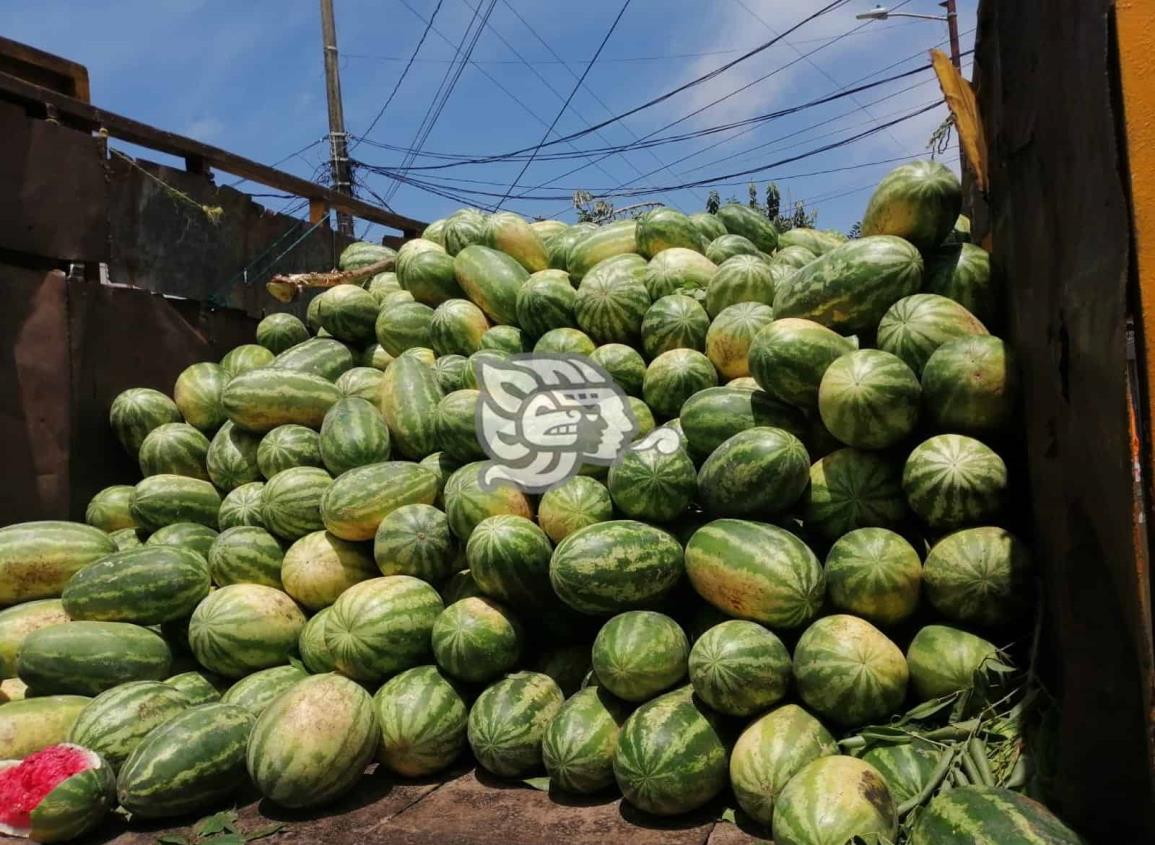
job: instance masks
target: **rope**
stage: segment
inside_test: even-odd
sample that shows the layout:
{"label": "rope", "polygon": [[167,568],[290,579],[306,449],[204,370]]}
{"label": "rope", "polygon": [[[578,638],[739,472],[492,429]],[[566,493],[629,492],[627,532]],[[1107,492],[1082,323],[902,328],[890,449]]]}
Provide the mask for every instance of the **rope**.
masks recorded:
{"label": "rope", "polygon": [[186,193],[174,187],[157,176],[140,166],[134,159],[114,148],[109,148],[109,152],[121,159],[153,181],[160,185],[163,191],[174,200],[188,205],[202,212],[208,221],[213,225],[217,225],[224,214],[224,209],[220,206],[211,206],[200,203]]}

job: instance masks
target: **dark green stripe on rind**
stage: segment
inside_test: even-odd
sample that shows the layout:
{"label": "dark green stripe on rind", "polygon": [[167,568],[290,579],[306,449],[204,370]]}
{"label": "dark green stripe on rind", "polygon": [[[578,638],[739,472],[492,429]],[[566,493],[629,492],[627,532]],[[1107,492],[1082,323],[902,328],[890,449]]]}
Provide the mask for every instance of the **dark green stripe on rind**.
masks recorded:
{"label": "dark green stripe on rind", "polygon": [[563,702],[561,690],[553,680],[544,674],[529,672],[517,672],[490,686],[475,701],[468,718],[468,740],[478,762],[489,771],[501,777],[525,776],[540,766],[542,761],[542,738],[548,724],[555,717]]}
{"label": "dark green stripe on rind", "polygon": [[620,727],[628,716],[629,708],[601,687],[589,687],[578,692],[565,702],[547,727],[542,740],[542,757],[552,787],[567,793],[588,794],[600,791],[614,784],[613,763]]}
{"label": "dark green stripe on rind", "polygon": [[270,667],[250,674],[233,684],[221,697],[222,703],[240,706],[258,717],[283,691],[310,676],[296,665]]}
{"label": "dark green stripe on rind", "polygon": [[432,651],[437,665],[450,675],[464,681],[479,683],[487,682],[498,677],[516,664],[522,652],[524,633],[516,617],[507,609],[493,600],[480,597],[468,597],[449,605],[435,620],[431,634]]}
{"label": "dark green stripe on rind", "polygon": [[791,683],[792,667],[790,655],[783,643],[774,633],[753,622],[738,620],[731,620],[712,627],[696,640],[689,656],[689,674],[696,693],[709,705],[720,712],[730,715],[747,717],[765,711],[784,697]]}
{"label": "dark green stripe on rind", "polygon": [[189,702],[185,695],[165,682],[142,681],[123,684],[100,694],[83,710],[69,733],[69,741],[83,746],[102,755],[115,772],[146,736],[155,728],[188,708]]}
{"label": "dark green stripe on rind", "polygon": [[373,464],[350,470],[338,478],[326,491],[320,502],[320,515],[326,529],[336,536],[349,541],[369,540],[373,538],[380,523],[389,514],[401,506],[412,504],[432,504],[437,496],[438,478],[432,471],[420,465],[402,461],[393,461]]}
{"label": "dark green stripe on rind", "polygon": [[810,457],[801,441],[787,431],[777,428],[759,426],[737,433],[721,443],[703,463],[697,477],[698,501],[706,512],[715,516],[738,517],[768,517],[782,513],[795,505],[809,482]]}
{"label": "dark green stripe on rind", "polygon": [[133,517],[144,530],[155,531],[168,525],[183,522],[194,522],[213,528],[217,527],[221,496],[210,482],[177,475],[163,474],[145,478],[136,485],[132,505]]}
{"label": "dark green stripe on rind", "polygon": [[114,622],[132,622],[142,625],[153,625],[189,616],[201,600],[208,594],[210,583],[208,568],[200,555],[179,546],[146,546],[112,554],[84,568],[69,581],[62,594],[64,608],[72,619]]}
{"label": "dark green stripe on rind", "polygon": [[911,845],[971,845],[975,843],[1014,843],[1024,845],[1085,845],[1084,841],[1041,804],[1009,790],[982,786],[966,786],[939,793],[920,813],[912,834]]}
{"label": "dark green stripe on rind", "polygon": [[283,539],[291,541],[322,528],[321,503],[323,496],[334,482],[325,470],[313,467],[294,467],[283,471],[274,476],[266,483],[263,493],[262,514],[264,523],[270,532]]}
{"label": "dark green stripe on rind", "polygon": [[686,675],[689,643],[681,627],[670,617],[651,611],[630,611],[615,616],[602,627],[593,644],[592,665],[599,683],[616,696],[626,701],[639,702],[647,700],[682,680]]}
{"label": "dark green stripe on rind", "polygon": [[289,371],[321,378],[332,384],[340,374],[353,367],[352,353],[345,344],[331,338],[316,337],[297,345],[279,354],[270,365],[268,369],[278,371]]}
{"label": "dark green stripe on rind", "polygon": [[313,428],[319,428],[328,409],[342,398],[340,390],[330,381],[320,376],[290,369],[262,368],[239,375],[231,380],[224,390],[222,401],[229,418],[240,428],[257,432],[266,432],[284,424],[298,424]]}
{"label": "dark green stripe on rind", "polygon": [[263,528],[258,526],[237,526],[221,532],[208,551],[208,560],[212,581],[217,587],[237,583],[255,583],[280,589],[282,584],[280,575],[284,552],[279,541]]}
{"label": "dark green stripe on rind", "polygon": [[434,416],[436,407],[443,395],[433,368],[410,356],[401,356],[386,371],[381,393],[381,410],[390,433],[392,445],[400,456],[418,461],[437,450]]}
{"label": "dark green stripe on rind", "polygon": [[947,434],[929,438],[912,451],[905,464],[902,482],[907,501],[913,511],[934,529],[949,530],[975,524],[996,521],[1005,504],[1008,488],[1008,477],[1006,465],[1000,456],[980,441],[966,436]]}
{"label": "dark green stripe on rind", "polygon": [[451,765],[466,745],[468,709],[462,696],[451,682],[434,666],[420,666],[405,671],[386,682],[374,696],[373,705],[382,734],[378,758],[389,770],[406,777],[425,777],[436,773]]}
{"label": "dark green stripe on rind", "polygon": [[192,615],[189,626],[189,644],[198,661],[206,668],[227,677],[239,678],[256,670],[286,663],[296,651],[299,634],[305,623],[305,616],[288,595],[270,587],[254,584],[236,584],[219,588],[201,602]]}

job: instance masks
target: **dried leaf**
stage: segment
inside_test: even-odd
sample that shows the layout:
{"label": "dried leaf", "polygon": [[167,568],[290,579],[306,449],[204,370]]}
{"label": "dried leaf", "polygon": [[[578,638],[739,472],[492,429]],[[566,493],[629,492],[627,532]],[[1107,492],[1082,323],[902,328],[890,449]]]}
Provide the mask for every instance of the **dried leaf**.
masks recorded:
{"label": "dried leaf", "polygon": [[245,835],[237,832],[224,832],[220,834],[208,838],[204,841],[213,845],[245,845],[246,841]]}
{"label": "dried leaf", "polygon": [[177,834],[166,834],[158,837],[155,841],[160,845],[190,845],[189,839],[183,835]]}

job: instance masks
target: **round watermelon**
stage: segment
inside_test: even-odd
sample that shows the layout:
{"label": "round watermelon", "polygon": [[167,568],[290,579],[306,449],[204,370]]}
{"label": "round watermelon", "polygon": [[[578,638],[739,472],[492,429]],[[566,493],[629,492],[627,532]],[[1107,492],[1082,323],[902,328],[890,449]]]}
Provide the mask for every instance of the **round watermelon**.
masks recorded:
{"label": "round watermelon", "polygon": [[257,452],[257,464],[266,480],[287,469],[295,467],[323,467],[324,463],[320,448],[319,433],[305,426],[294,424],[287,424],[273,428],[261,438]]}
{"label": "round watermelon", "polygon": [[718,381],[717,372],[708,358],[700,352],[690,349],[674,349],[663,353],[652,360],[647,368],[643,382],[643,399],[657,417],[664,419],[678,416],[684,402],[699,391],[716,386]]}
{"label": "round watermelon", "polygon": [[450,299],[437,306],[432,315],[429,328],[429,339],[431,348],[439,355],[456,354],[467,356],[477,351],[480,347],[481,339],[489,328],[489,323],[483,311],[470,301],[463,299]]}
{"label": "round watermelon", "polygon": [[281,590],[258,584],[234,584],[219,588],[202,600],[193,613],[189,623],[189,645],[198,662],[209,670],[226,677],[240,678],[257,670],[286,663],[295,652],[305,617],[294,601]]}
{"label": "round watermelon", "polygon": [[188,367],[179,375],[174,386],[173,399],[187,423],[205,432],[214,432],[226,419],[225,409],[222,404],[222,392],[229,378],[218,364],[210,363],[198,363]]}
{"label": "round watermelon", "polygon": [[878,326],[877,339],[879,348],[900,357],[917,375],[921,375],[927,361],[934,352],[945,343],[958,338],[988,334],[984,324],[963,306],[947,297],[930,293],[920,293],[899,299],[883,316]]}
{"label": "round watermelon", "polygon": [[374,539],[373,556],[382,575],[408,575],[437,584],[454,573],[459,555],[458,543],[451,533],[448,520],[444,512],[429,504],[412,504],[401,506],[384,517],[379,525]]}
{"label": "round watermelon", "polygon": [[325,415],[320,431],[319,443],[322,460],[327,470],[335,477],[351,469],[388,460],[390,456],[390,444],[389,433],[383,418],[374,403],[362,398],[350,397],[341,400],[334,404]]}
{"label": "round watermelon", "polygon": [[920,382],[914,372],[895,355],[876,349],[863,349],[844,354],[830,364],[820,381],[818,405],[822,421],[828,431],[846,445],[862,449],[883,449],[899,443],[912,432],[919,418],[921,394]]}
{"label": "round watermelon", "polygon": [[774,398],[803,409],[817,409],[821,379],[829,365],[840,356],[857,348],[857,341],[844,337],[814,321],[798,319],[776,319],[756,335],[749,348],[748,361],[750,373],[761,388]]}
{"label": "round watermelon", "polygon": [[162,474],[179,475],[209,481],[209,475],[206,465],[210,442],[200,430],[185,423],[167,423],[159,426],[149,432],[142,442],[138,456],[142,475],[146,477]]}
{"label": "round watermelon", "polygon": [[213,437],[205,458],[205,464],[209,478],[218,489],[228,492],[244,484],[261,480],[262,476],[257,460],[257,454],[261,436],[238,428],[230,421],[226,421]]}
{"label": "round watermelon", "polygon": [[134,491],[133,485],[113,485],[98,491],[89,502],[85,512],[85,522],[103,531],[110,533],[123,529],[137,527],[131,512],[131,502]]}
{"label": "round watermelon", "polygon": [[644,274],[644,282],[652,301],[676,293],[690,293],[694,291],[705,291],[710,280],[717,271],[716,264],[697,250],[681,247],[672,247],[657,254],[649,261]]}
{"label": "round watermelon", "polygon": [[244,372],[269,365],[275,357],[271,351],[260,345],[254,344],[244,344],[234,348],[224,355],[219,362],[227,377],[231,378]]}
{"label": "round watermelon", "polygon": [[998,527],[979,527],[958,531],[940,540],[928,553],[923,570],[925,593],[932,606],[941,614],[960,623],[994,627],[1011,624],[1029,603],[1030,597],[1031,564],[1028,549],[1017,537]]}
{"label": "round watermelon", "polygon": [[471,534],[465,547],[465,556],[474,580],[483,593],[506,603],[513,607],[534,606],[550,595],[550,561],[553,549],[543,529],[524,516],[505,514],[489,517],[479,522]]}
{"label": "round watermelon", "polygon": [[311,532],[324,528],[320,511],[321,498],[334,481],[325,470],[314,467],[294,467],[280,472],[270,478],[263,489],[262,517],[268,530],[281,539],[293,541]]}
{"label": "round watermelon", "polygon": [[827,539],[833,540],[859,527],[893,527],[901,523],[908,512],[902,490],[900,469],[895,463],[878,454],[847,448],[835,451],[815,462],[810,469],[810,485],[803,497],[803,521],[807,528]]}
{"label": "round watermelon", "polygon": [[1002,310],[1001,296],[1002,292],[992,271],[989,254],[981,247],[971,243],[945,244],[927,255],[924,289],[928,292],[945,296],[959,303],[986,323],[992,325],[999,320]]}
{"label": "round watermelon", "polygon": [[518,322],[522,331],[532,338],[538,338],[553,329],[575,327],[576,323],[575,309],[576,293],[567,274],[563,270],[549,269],[534,273],[518,291],[516,305]]}
{"label": "round watermelon", "polygon": [[670,294],[655,300],[646,312],[641,327],[642,345],[647,357],[653,358],[665,351],[681,348],[703,350],[710,320],[704,308],[693,298],[680,294]]}
{"label": "round watermelon", "polygon": [[221,702],[243,708],[255,716],[259,716],[275,698],[290,687],[308,677],[308,673],[294,664],[267,668],[248,675],[230,686],[220,698]]}
{"label": "round watermelon", "polygon": [[379,575],[375,562],[363,544],[343,540],[322,529],[305,535],[293,542],[284,555],[280,573],[284,591],[307,610],[316,611],[330,606],[349,587]]}
{"label": "round watermelon", "polygon": [[941,752],[932,742],[913,739],[910,743],[891,745],[878,745],[862,755],[862,760],[875,768],[883,777],[895,803],[900,806],[919,795],[930,781],[940,760]]}
{"label": "round watermelon", "polygon": [[898,832],[897,808],[882,775],[868,763],[853,757],[832,754],[813,760],[794,775],[782,790],[775,803],[772,824],[775,842],[779,845],[832,845],[874,836],[893,842]]}
{"label": "round watermelon", "polygon": [[905,699],[908,680],[908,668],[902,653],[895,644],[869,622],[849,615],[833,615],[819,619],[803,632],[794,651],[794,672],[799,696],[809,708],[838,725],[852,727],[882,720],[894,713]]}
{"label": "round watermelon", "polygon": [[902,482],[907,501],[913,511],[935,530],[948,530],[992,521],[999,516],[1006,502],[1008,481],[1007,468],[1001,457],[982,442],[964,435],[945,434],[932,437],[920,444],[910,453],[904,468]]}
{"label": "round watermelon", "polygon": [[325,331],[338,340],[353,343],[364,343],[372,339],[379,306],[377,299],[373,294],[358,285],[350,284],[339,284],[328,289],[317,297],[317,313],[318,319]]}
{"label": "round watermelon", "polygon": [[693,687],[698,696],[712,708],[727,715],[748,717],[767,710],[786,695],[792,680],[791,658],[784,644],[775,634],[757,623],[743,620],[730,620],[711,627],[696,640],[689,654],[688,670]]}
{"label": "round watermelon", "polygon": [[291,347],[308,339],[309,331],[303,322],[294,315],[285,313],[275,313],[267,316],[261,320],[256,329],[256,342],[275,354],[282,352]]}
{"label": "round watermelon", "polygon": [[639,337],[644,316],[651,302],[644,280],[646,260],[635,254],[613,255],[600,262],[585,274],[578,288],[575,300],[575,316],[579,327],[597,344],[616,342],[633,343]]}
{"label": "round watermelon", "polygon": [[699,212],[689,215],[689,219],[704,239],[707,244],[717,238],[727,234],[725,226],[713,213]]}
{"label": "round watermelon", "polygon": [[219,528],[223,531],[233,527],[246,525],[264,527],[262,512],[264,483],[260,482],[254,482],[237,487],[227,494],[220,505],[218,513]]}
{"label": "round watermelon", "polygon": [[884,528],[868,527],[852,531],[839,538],[829,550],[825,563],[825,570],[829,600],[837,608],[882,626],[894,625],[910,617],[918,606],[922,575],[922,563],[916,550],[900,535]]}
{"label": "round watermelon", "polygon": [[382,382],[384,377],[382,370],[371,366],[357,366],[340,375],[334,384],[343,396],[361,398],[376,404],[379,397]]}
{"label": "round watermelon", "polygon": [[453,257],[439,245],[425,239],[416,239],[403,245],[397,260],[397,280],[400,286],[417,301],[433,307],[451,299],[465,297],[456,278]]}
{"label": "round watermelon", "polygon": [[772,307],[761,302],[739,302],[721,309],[710,323],[705,339],[705,352],[723,379],[734,379],[750,375],[748,358],[750,348],[756,335],[774,320]]}
{"label": "round watermelon", "polygon": [[629,713],[629,708],[601,687],[589,687],[579,691],[565,702],[547,727],[542,739],[542,757],[552,787],[566,793],[589,794],[598,792],[614,784],[613,763],[620,730]]}
{"label": "round watermelon", "polygon": [[513,484],[497,478],[488,489],[482,482],[482,478],[494,465],[486,460],[465,465],[453,473],[446,482],[443,494],[451,530],[461,541],[468,541],[476,526],[489,516],[508,515],[528,518],[533,516],[533,505],[521,490]]}
{"label": "round watermelon", "polygon": [[574,328],[556,328],[548,331],[537,340],[533,349],[534,354],[562,354],[591,355],[596,347],[594,341],[586,333]]}
{"label": "round watermelon", "polygon": [[440,401],[434,413],[434,425],[437,441],[442,452],[454,459],[463,463],[478,460],[483,460],[486,456],[478,437],[477,428],[477,407],[480,395],[478,390],[464,389],[449,393]]}
{"label": "round watermelon", "polygon": [[643,381],[646,369],[646,364],[640,353],[632,347],[624,344],[614,343],[596,347],[589,355],[590,359],[608,373],[625,393],[631,396],[640,396],[643,388]]}
{"label": "round watermelon", "polygon": [[953,228],[961,209],[962,191],[958,177],[941,162],[919,160],[894,168],[877,186],[868,203],[861,225],[862,235],[895,235],[909,241],[921,250],[927,251],[941,244]]}
{"label": "round watermelon", "polygon": [[661,252],[674,247],[701,251],[706,247],[697,228],[686,215],[675,209],[664,207],[659,207],[646,212],[638,218],[636,232],[637,251],[646,258],[652,258]]}
{"label": "round watermelon", "polygon": [[427,305],[417,302],[408,302],[381,309],[376,319],[375,331],[377,341],[390,355],[397,356],[412,347],[430,347],[431,326],[434,310]]}
{"label": "round watermelon", "polygon": [[652,522],[669,522],[677,518],[689,507],[697,492],[697,487],[693,463],[683,448],[675,443],[671,448],[665,441],[651,442],[652,438],[645,438],[622,452],[608,471],[608,490],[617,509],[624,517]]}
{"label": "round watermelon", "polygon": [[437,773],[451,765],[465,747],[468,711],[464,698],[453,683],[434,666],[420,666],[403,671],[382,685],[373,698],[374,711],[381,729],[381,744],[377,758],[392,772],[410,778],[426,777]]}
{"label": "round watermelon", "polygon": [[479,597],[469,597],[450,604],[437,618],[432,629],[431,641],[434,659],[439,667],[451,676],[467,682],[484,683],[496,679],[516,665],[522,653],[524,636],[520,623],[509,610],[491,599]]}
{"label": "round watermelon", "polygon": [[998,433],[1006,427],[1013,411],[1015,396],[1014,362],[1002,340],[989,335],[960,338],[943,344],[928,359],[922,375],[922,387],[931,421],[938,430],[971,434]]}
{"label": "round watermelon", "polygon": [[467,733],[469,744],[480,765],[499,777],[523,777],[542,764],[542,738],[548,725],[557,714],[563,703],[563,696],[556,683],[546,675],[532,672],[517,672],[497,681],[478,696],[469,713]]}
{"label": "round watermelon", "polygon": [[492,327],[486,331],[481,340],[480,349],[495,349],[512,355],[521,353],[525,351],[525,342],[520,329],[514,326],[506,325],[500,325]]}
{"label": "round watermelon", "polygon": [[675,621],[666,615],[650,611],[630,611],[615,616],[602,626],[593,645],[592,666],[600,685],[619,698],[632,702],[646,701],[681,681],[686,676],[689,645],[685,633]]}
{"label": "round watermelon", "polygon": [[464,356],[453,354],[439,356],[434,363],[434,369],[438,385],[442,393],[446,394],[463,388],[465,373],[468,366],[468,361]]}
{"label": "round watermelon", "polygon": [[771,271],[763,261],[751,255],[738,255],[724,261],[709,282],[705,304],[711,318],[717,317],[724,308],[742,302],[757,302],[772,306],[775,298],[775,287]]}
{"label": "round watermelon", "polygon": [[598,480],[584,476],[576,476],[549,489],[541,498],[538,509],[538,523],[552,542],[558,543],[570,534],[580,529],[599,522],[604,522],[613,518],[614,509],[610,491]]}
{"label": "round watermelon", "polygon": [[918,700],[924,701],[949,695],[958,691],[969,689],[974,685],[975,674],[987,659],[997,656],[997,648],[989,641],[968,632],[942,625],[929,625],[919,630],[911,642],[907,652],[907,660],[912,688]]}
{"label": "round watermelon", "polygon": [[739,234],[732,234],[728,233],[717,236],[708,244],[705,254],[708,259],[717,266],[736,256],[756,256],[759,252],[758,247],[747,238]]}
{"label": "round watermelon", "polygon": [[757,426],[736,434],[721,443],[703,463],[698,474],[698,502],[709,515],[724,517],[768,517],[782,513],[794,506],[802,495],[809,481],[810,458],[805,447],[797,437],[779,428]]}

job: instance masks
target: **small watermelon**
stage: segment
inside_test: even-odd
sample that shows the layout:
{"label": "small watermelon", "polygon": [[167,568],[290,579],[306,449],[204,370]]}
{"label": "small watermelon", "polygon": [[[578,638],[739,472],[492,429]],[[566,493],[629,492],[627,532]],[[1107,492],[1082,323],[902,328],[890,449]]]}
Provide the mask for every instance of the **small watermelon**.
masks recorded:
{"label": "small watermelon", "polygon": [[322,459],[326,468],[334,478],[351,469],[388,460],[390,456],[390,445],[388,429],[380,413],[373,403],[363,398],[345,398],[334,404],[326,414],[321,426],[319,442]]}
{"label": "small watermelon", "polygon": [[651,299],[655,301],[660,298],[672,294],[706,290],[710,280],[717,271],[717,264],[695,249],[680,247],[671,247],[655,255],[647,265],[643,279]]}
{"label": "small watermelon", "polygon": [[652,358],[670,349],[685,348],[703,351],[710,320],[705,310],[694,298],[680,294],[671,294],[654,301],[645,313],[641,328],[642,343],[646,356]]}
{"label": "small watermelon", "polygon": [[319,433],[303,425],[285,424],[274,428],[263,436],[257,449],[257,463],[262,475],[268,479],[285,470],[296,467],[323,467],[324,463],[320,449]]}
{"label": "small watermelon", "polygon": [[728,620],[710,628],[697,639],[689,655],[689,676],[696,693],[709,706],[727,715],[748,717],[765,711],[785,696],[792,680],[791,658],[784,644],[775,634],[757,623],[741,620]]}
{"label": "small watermelon", "polygon": [[612,343],[595,348],[589,355],[592,361],[604,369],[629,396],[640,396],[642,393],[646,364],[640,353],[632,347],[624,344]]}
{"label": "small watermelon", "polygon": [[730,380],[750,375],[748,357],[750,348],[756,335],[773,321],[773,312],[770,306],[760,302],[739,302],[724,308],[716,315],[710,324],[705,337],[705,352],[722,377]]}
{"label": "small watermelon", "polygon": [[598,792],[614,784],[613,763],[620,729],[629,714],[628,707],[616,699],[603,687],[589,687],[576,693],[564,703],[546,729],[542,741],[542,757],[552,787],[566,793],[587,794]]}
{"label": "small watermelon", "polygon": [[563,696],[556,683],[546,675],[532,672],[517,672],[498,681],[479,695],[469,713],[467,735],[470,746],[480,765],[499,777],[524,777],[542,764],[542,738],[549,723],[554,719],[563,703]]}
{"label": "small watermelon", "polygon": [[617,510],[625,517],[651,522],[669,522],[675,520],[689,507],[697,492],[697,485],[693,463],[683,448],[675,443],[672,447],[663,441],[654,441],[647,437],[625,449],[609,469],[607,486]]}
{"label": "small watermelon", "polygon": [[291,347],[308,339],[310,330],[295,315],[284,313],[275,313],[267,316],[261,320],[256,329],[256,339],[259,344],[275,354],[282,352]]}
{"label": "small watermelon", "polygon": [[837,608],[882,626],[894,625],[910,617],[918,606],[922,574],[922,563],[916,550],[900,535],[884,528],[868,527],[852,531],[839,538],[829,550],[825,563],[825,571],[829,600]]}
{"label": "small watermelon", "polygon": [[592,665],[599,684],[619,698],[632,702],[646,701],[681,681],[686,676],[689,644],[684,631],[674,620],[663,614],[650,611],[630,611],[615,616],[602,626],[593,644]]}
{"label": "small watermelon", "polygon": [[154,428],[142,441],[138,458],[142,475],[147,477],[162,474],[180,475],[207,481],[210,477],[205,464],[210,446],[208,438],[198,429],[185,423],[167,423]]}
{"label": "small watermelon", "polygon": [[700,352],[690,349],[672,349],[654,358],[646,369],[643,385],[643,399],[656,416],[664,420],[678,416],[683,404],[697,392],[718,385],[717,372],[708,358]]}
{"label": "small watermelon", "polygon": [[550,595],[550,561],[553,548],[543,529],[524,516],[507,514],[489,517],[479,522],[471,534],[465,548],[465,556],[474,580],[481,592],[513,607],[535,606]]}
{"label": "small watermelon", "polygon": [[263,527],[240,525],[222,531],[213,542],[207,556],[211,578],[214,585],[221,586],[238,583],[250,583],[261,584],[278,589],[282,588],[281,573],[284,551],[280,542]]}
{"label": "small watermelon", "polygon": [[987,334],[987,329],[979,319],[957,302],[937,294],[920,293],[898,300],[883,316],[878,327],[877,337],[879,348],[898,356],[919,376],[933,352],[946,342],[963,337]]}
{"label": "small watermelon", "polygon": [[255,716],[259,716],[281,693],[308,677],[308,673],[302,670],[299,666],[289,665],[271,667],[250,674],[230,686],[221,698],[222,703],[235,705],[247,710]]}
{"label": "small watermelon", "polygon": [[400,673],[382,685],[373,698],[374,711],[381,729],[381,744],[377,756],[389,770],[405,777],[426,777],[437,773],[451,765],[466,745],[468,709],[464,699],[454,684],[434,666],[418,666]]}

